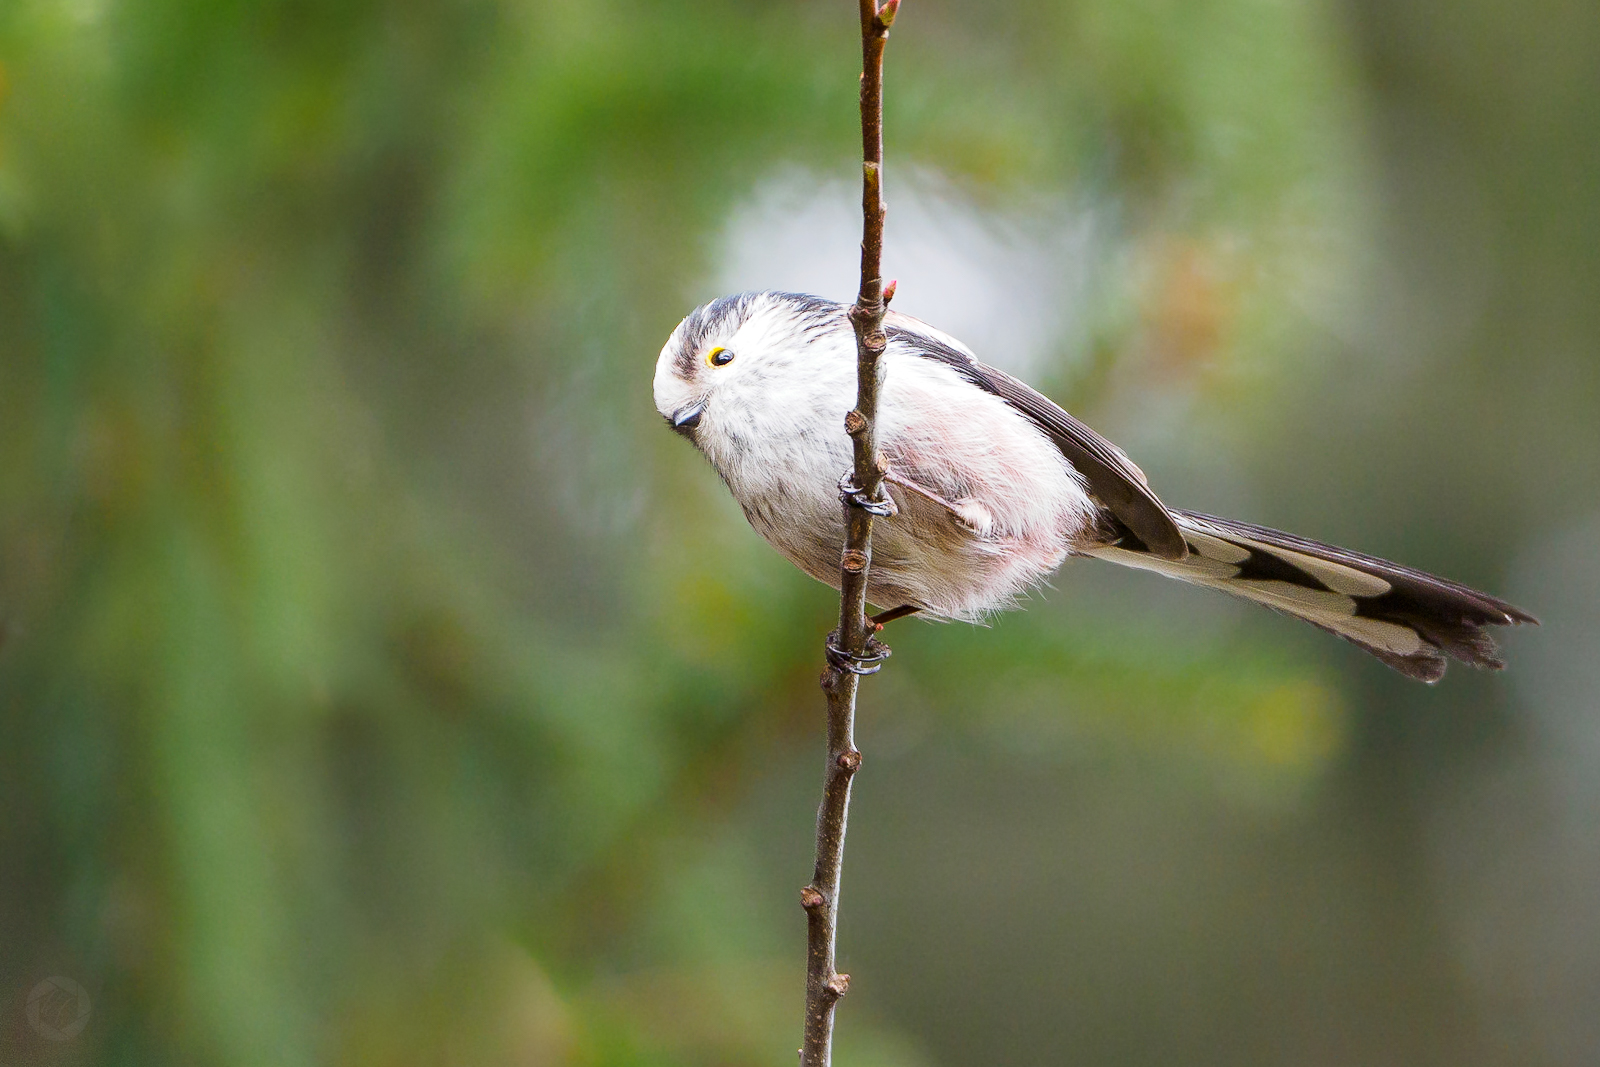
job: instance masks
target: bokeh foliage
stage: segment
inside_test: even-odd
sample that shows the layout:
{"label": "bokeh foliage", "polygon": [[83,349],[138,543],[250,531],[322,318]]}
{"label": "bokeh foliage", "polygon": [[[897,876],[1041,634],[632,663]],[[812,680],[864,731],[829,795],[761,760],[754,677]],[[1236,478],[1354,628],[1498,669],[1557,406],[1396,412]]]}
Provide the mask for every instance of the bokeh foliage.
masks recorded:
{"label": "bokeh foliage", "polygon": [[[43,974],[70,973],[94,994],[94,1024],[65,1054],[83,1063],[784,1063],[798,1031],[802,939],[791,895],[808,871],[807,800],[770,769],[812,759],[820,702],[812,684],[833,601],[756,541],[708,473],[658,425],[646,388],[655,350],[706,287],[727,213],[779,166],[852,174],[856,45],[849,5],[692,2],[14,0],[0,7],[0,974],[9,1010]],[[1594,483],[1593,365],[1573,357],[1591,325],[1554,294],[1545,366],[1562,388],[1522,387],[1496,358],[1451,350],[1448,330],[1370,406],[1331,379],[1370,348],[1318,318],[1346,316],[1366,265],[1391,260],[1378,228],[1387,113],[1364,88],[1374,67],[1360,32],[1377,14],[1304,0],[917,4],[897,30],[889,66],[889,158],[941,171],[981,205],[1084,190],[1115,216],[1119,250],[1088,362],[1062,360],[1050,381],[1166,462],[1168,486],[1271,500],[1263,515],[1489,582],[1501,575],[1525,510]],[[910,748],[1030,752],[1059,776],[1143,767],[1268,822],[1357,781],[1370,709],[1396,714],[1398,689],[1310,636],[1099,575],[1077,580],[991,631],[910,627],[892,669],[866,692],[869,805],[874,705]],[[899,1001],[864,993],[840,1025],[848,1063],[951,1062]],[[1563,472],[1530,486],[1526,451],[1428,448],[1459,421],[1520,427],[1554,393],[1558,415],[1534,430]],[[1297,460],[1332,489],[1332,504],[1298,479],[1282,444],[1301,432],[1326,446]],[[1431,402],[1414,384],[1442,359],[1458,359],[1458,379]],[[1344,420],[1305,421],[1317,394],[1348,397]],[[880,931],[895,919],[863,886],[864,911]],[[1373,329],[1405,341],[1410,304]],[[11,1017],[13,1060],[40,1054]],[[1412,451],[1398,470],[1371,459],[1382,447]],[[1189,456],[1177,429],[1208,443],[1209,456]],[[846,907],[845,938],[873,936]]]}

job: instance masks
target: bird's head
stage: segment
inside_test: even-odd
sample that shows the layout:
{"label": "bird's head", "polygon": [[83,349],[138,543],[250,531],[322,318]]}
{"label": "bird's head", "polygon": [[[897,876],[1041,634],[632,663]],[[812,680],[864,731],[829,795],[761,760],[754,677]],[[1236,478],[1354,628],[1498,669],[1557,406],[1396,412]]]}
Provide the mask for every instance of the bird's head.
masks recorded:
{"label": "bird's head", "polygon": [[654,378],[654,397],[657,410],[674,430],[695,440],[703,421],[716,419],[719,405],[731,402],[732,397],[779,376],[799,361],[811,334],[843,321],[844,306],[818,297],[776,292],[748,292],[720,298],[696,309],[677,326],[659,355]]}

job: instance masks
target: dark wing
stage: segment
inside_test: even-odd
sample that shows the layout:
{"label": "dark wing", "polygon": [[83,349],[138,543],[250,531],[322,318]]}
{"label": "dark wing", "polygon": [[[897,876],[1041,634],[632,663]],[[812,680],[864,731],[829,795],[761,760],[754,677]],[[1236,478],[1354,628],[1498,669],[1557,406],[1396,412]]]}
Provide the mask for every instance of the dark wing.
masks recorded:
{"label": "dark wing", "polygon": [[1084,476],[1092,493],[1143,545],[1150,554],[1169,560],[1183,560],[1189,548],[1171,514],[1149,487],[1143,474],[1118,448],[1037,391],[1012,376],[981,363],[966,352],[925,330],[929,329],[917,319],[891,312],[886,318],[885,331],[890,342],[901,341],[918,354],[949,365],[974,384],[1006,400],[1047,433],[1074,467]]}

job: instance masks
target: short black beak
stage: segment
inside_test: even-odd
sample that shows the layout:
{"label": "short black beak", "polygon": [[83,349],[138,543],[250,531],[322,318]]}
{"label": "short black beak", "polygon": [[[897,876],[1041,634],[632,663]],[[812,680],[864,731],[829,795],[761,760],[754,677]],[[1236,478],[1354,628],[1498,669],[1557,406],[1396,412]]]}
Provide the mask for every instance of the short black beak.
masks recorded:
{"label": "short black beak", "polygon": [[672,417],[671,422],[674,429],[680,432],[686,432],[697,427],[704,411],[704,402],[700,401],[687,406],[677,411]]}

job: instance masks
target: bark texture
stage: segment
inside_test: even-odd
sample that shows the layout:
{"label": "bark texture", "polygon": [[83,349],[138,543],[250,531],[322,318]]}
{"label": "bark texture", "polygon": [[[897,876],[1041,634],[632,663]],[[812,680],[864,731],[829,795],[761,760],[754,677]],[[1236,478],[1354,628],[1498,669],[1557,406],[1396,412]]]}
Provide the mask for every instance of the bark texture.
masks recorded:
{"label": "bark texture", "polygon": [[801,1067],[827,1067],[830,1063],[835,1006],[848,989],[850,976],[836,972],[836,937],[841,873],[852,779],[863,758],[854,743],[854,715],[860,676],[875,671],[887,651],[873,636],[877,628],[865,616],[874,511],[861,503],[880,506],[887,499],[881,488],[886,466],[877,452],[875,429],[881,373],[879,359],[887,345],[882,326],[887,298],[881,270],[885,208],[882,198],[882,61],[889,30],[901,0],[890,0],[879,8],[874,0],[859,0],[863,57],[860,98],[863,151],[863,233],[859,293],[849,315],[858,341],[858,398],[843,427],[853,440],[853,466],[846,489],[856,500],[843,503],[847,534],[841,560],[840,626],[828,643],[832,647],[820,682],[827,699],[827,757],[823,797],[818,815],[815,870],[812,881],[802,890],[801,901],[808,917],[808,960],[804,1036],[800,1056]]}

